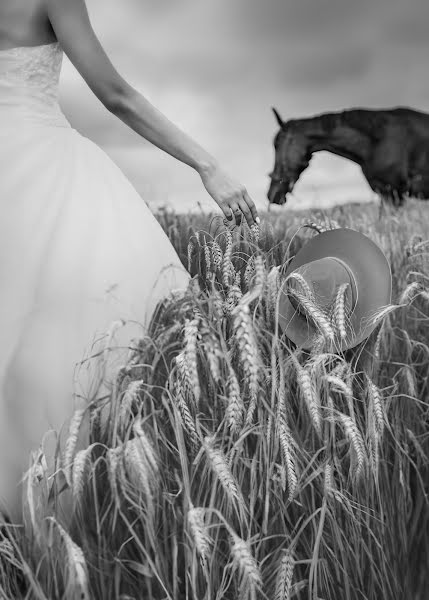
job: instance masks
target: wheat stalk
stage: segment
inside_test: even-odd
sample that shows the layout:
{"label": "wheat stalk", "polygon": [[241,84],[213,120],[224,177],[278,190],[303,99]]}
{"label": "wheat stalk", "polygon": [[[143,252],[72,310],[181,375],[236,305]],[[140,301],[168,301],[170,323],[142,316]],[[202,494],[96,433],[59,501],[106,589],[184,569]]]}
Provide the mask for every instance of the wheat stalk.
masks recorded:
{"label": "wheat stalk", "polygon": [[210,277],[212,270],[211,258],[211,254],[209,246],[206,243],[203,248],[206,267],[206,279],[210,279]]}
{"label": "wheat stalk", "polygon": [[421,283],[416,281],[414,281],[408,285],[402,293],[399,300],[399,304],[406,304],[411,303],[414,298],[416,294],[415,293],[421,290]]}
{"label": "wheat stalk", "polygon": [[370,405],[373,412],[374,421],[377,432],[380,438],[382,437],[384,429],[384,423],[385,421],[382,403],[380,390],[372,380],[367,376],[368,390]]}
{"label": "wheat stalk", "polygon": [[400,308],[400,305],[387,305],[387,306],[380,308],[372,317],[368,319],[369,326],[372,326],[377,324],[381,321],[388,315],[399,308]]}
{"label": "wheat stalk", "polygon": [[[76,597],[74,594],[78,594],[78,597],[82,600],[90,600],[88,571],[86,562],[83,551],[73,540],[57,520],[51,516],[45,518],[54,523],[58,530],[65,547],[68,561],[69,575],[65,597],[69,598]],[[71,586],[72,592],[68,592]]]}
{"label": "wheat stalk", "polygon": [[229,289],[226,301],[227,314],[231,314],[233,310],[242,297],[243,295],[241,290],[240,283],[241,276],[238,271],[235,275],[235,280],[233,284]]}
{"label": "wheat stalk", "polygon": [[372,469],[376,480],[378,478],[379,466],[379,438],[376,430],[373,424],[369,428],[369,450]]}
{"label": "wheat stalk", "polygon": [[327,401],[328,417],[327,415],[326,419],[329,423],[334,424],[335,422],[335,407],[334,402],[332,396],[328,393]]}
{"label": "wheat stalk", "polygon": [[[308,362],[308,368],[312,378],[315,378],[319,376],[319,370],[321,373],[321,377],[325,376],[329,373],[327,369],[331,364],[332,362],[338,359],[338,356],[329,352],[321,352],[311,356]],[[342,366],[342,362],[334,368],[339,370]],[[331,373],[335,370],[333,369]]]}
{"label": "wheat stalk", "polygon": [[223,256],[223,252],[221,248],[217,242],[213,240],[211,248],[212,254],[212,259],[215,270],[220,269],[222,264]]}
{"label": "wheat stalk", "polygon": [[254,223],[250,226],[251,236],[255,243],[258,243],[260,236],[260,226],[256,223]]}
{"label": "wheat stalk", "polygon": [[272,267],[267,276],[267,304],[268,318],[275,313],[277,303],[277,299],[280,287],[280,265]]}
{"label": "wheat stalk", "polygon": [[252,322],[250,315],[250,310],[247,304],[240,304],[234,309],[233,332],[233,338],[239,349],[239,358],[245,374],[251,399],[254,404],[258,389],[260,359],[258,349],[258,345],[256,340]]}
{"label": "wheat stalk", "polygon": [[182,395],[188,397],[193,397],[192,385],[191,383],[192,379],[192,375],[189,371],[189,366],[186,360],[185,355],[185,348],[173,359],[173,363],[177,366],[177,370],[175,382],[176,382],[176,387],[181,389]]}
{"label": "wheat stalk", "polygon": [[414,251],[417,252],[421,250],[426,250],[426,249],[429,244],[429,240],[422,240],[420,241],[414,245]]}
{"label": "wheat stalk", "polygon": [[233,284],[230,290],[229,294],[233,297],[235,302],[237,302],[241,299],[243,295],[241,289],[241,275],[238,271],[235,275],[235,279]]}
{"label": "wheat stalk", "polygon": [[265,430],[266,442],[266,446],[267,448],[271,447],[271,442],[273,423],[273,414],[270,412],[267,419],[266,424]]}
{"label": "wheat stalk", "polygon": [[314,427],[320,437],[322,433],[322,422],[320,412],[320,403],[315,385],[314,379],[312,379],[310,373],[298,363],[296,364],[297,374],[297,378],[299,387],[308,410]]}
{"label": "wheat stalk", "polygon": [[102,406],[100,405],[91,407],[89,418],[89,427],[91,434],[95,435],[96,439],[100,439],[103,435],[102,426],[101,413],[102,415]]}
{"label": "wheat stalk", "polygon": [[193,241],[194,240],[189,240],[187,248],[188,269],[189,272],[191,272],[192,259],[192,255],[195,248],[196,247]]}
{"label": "wheat stalk", "polygon": [[333,376],[339,377],[341,378],[345,370],[346,366],[346,364],[342,360],[336,364],[334,368],[328,373]]}
{"label": "wheat stalk", "polygon": [[423,461],[423,464],[427,465],[428,463],[428,457],[424,451],[421,445],[417,439],[414,433],[408,428],[406,428],[406,431],[409,438],[413,444],[422,461]]}
{"label": "wheat stalk", "polygon": [[265,282],[266,276],[266,272],[263,255],[259,254],[254,258],[255,274],[255,281],[254,283],[255,287],[260,287],[262,288]]}
{"label": "wheat stalk", "polygon": [[253,421],[254,414],[258,404],[258,395],[255,391],[251,389],[249,392],[250,396],[250,398],[246,415],[245,421],[245,425],[250,427]]}
{"label": "wheat stalk", "polygon": [[124,446],[124,452],[125,466],[130,479],[137,490],[143,489],[147,497],[151,497],[151,493],[150,480],[151,474],[148,468],[147,463],[144,459],[140,450],[140,445],[137,438],[128,439]]}
{"label": "wheat stalk", "polygon": [[71,485],[72,481],[72,469],[73,457],[77,442],[80,428],[86,409],[79,409],[75,411],[69,426],[69,434],[65,444],[64,457],[64,471],[68,485]]}
{"label": "wheat stalk", "polygon": [[126,471],[135,491],[139,494],[143,491],[145,495],[146,504],[148,516],[148,521],[153,523],[154,515],[154,502],[152,489],[156,484],[141,451],[141,447],[138,439],[134,438],[124,443],[124,455]]}
{"label": "wheat stalk", "polygon": [[278,433],[283,457],[286,468],[288,482],[289,486],[288,501],[292,501],[298,486],[298,480],[294,458],[292,435],[288,426],[285,415],[282,415],[278,423]]}
{"label": "wheat stalk", "polygon": [[245,282],[248,289],[250,288],[250,283],[252,276],[255,271],[255,260],[253,256],[251,256],[248,261],[245,270],[244,275],[243,277]]}
{"label": "wheat stalk", "polygon": [[226,229],[225,233],[227,238],[224,256],[223,255],[222,272],[222,281],[225,287],[229,287],[231,275],[234,274],[235,279],[235,269],[232,263],[231,256],[232,258],[232,248],[233,244],[232,235],[229,229]]}
{"label": "wheat stalk", "polygon": [[340,285],[336,295],[334,309],[334,320],[339,332],[342,339],[346,338],[347,334],[345,326],[346,320],[346,314],[345,302],[346,292],[349,285],[348,282]]}
{"label": "wheat stalk", "polygon": [[337,392],[341,392],[345,396],[348,406],[350,416],[354,422],[356,422],[353,401],[353,391],[351,385],[346,382],[338,376],[332,374],[332,372],[323,377],[327,382],[333,386],[333,390]]}
{"label": "wheat stalk", "polygon": [[205,508],[199,507],[194,507],[191,502],[191,507],[188,511],[188,521],[193,538],[198,552],[201,558],[201,562],[203,566],[206,566],[206,559],[208,558],[210,551],[210,545],[212,542],[210,535],[204,521]]}
{"label": "wheat stalk", "polygon": [[334,491],[333,478],[333,468],[332,464],[329,462],[325,464],[324,483],[324,489],[325,495],[329,496],[332,495],[333,489]]}
{"label": "wheat stalk", "polygon": [[243,508],[245,504],[234,478],[229,468],[227,460],[221,450],[214,448],[212,439],[207,436],[203,441],[203,446],[209,459],[211,465],[221,484],[231,501],[237,501]]}
{"label": "wheat stalk", "polygon": [[273,474],[272,479],[273,481],[277,481],[280,480],[281,489],[285,492],[287,482],[286,473],[286,469],[284,465],[282,464],[280,465],[276,463],[276,467],[279,474],[277,475]]}
{"label": "wheat stalk", "polygon": [[121,423],[125,421],[128,415],[132,413],[133,407],[138,403],[139,399],[139,394],[145,381],[141,380],[134,380],[130,382],[125,391],[122,399],[120,405],[118,418]]}
{"label": "wheat stalk", "polygon": [[111,344],[115,334],[117,330],[125,325],[125,321],[122,319],[118,319],[113,321],[112,321],[105,337],[104,345],[103,350],[103,357],[105,360],[108,353],[112,348]]}
{"label": "wheat stalk", "polygon": [[76,455],[73,462],[73,489],[72,489],[74,497],[77,503],[82,496],[85,484],[86,467],[88,460],[91,456],[92,450],[96,444],[92,444],[86,448],[79,451]]}
{"label": "wheat stalk", "polygon": [[327,339],[333,341],[335,336],[333,328],[323,310],[318,307],[317,304],[303,294],[291,288],[287,292],[295,297],[306,313],[311,319]]}
{"label": "wheat stalk", "polygon": [[143,421],[141,420],[135,420],[133,424],[133,432],[136,437],[140,442],[141,446],[141,450],[146,460],[148,465],[152,469],[154,478],[156,480],[158,480],[160,470],[157,457],[151,442],[148,436],[144,430],[142,425]]}
{"label": "wheat stalk", "polygon": [[199,318],[195,318],[190,321],[186,319],[184,330],[184,337],[185,345],[183,366],[185,367],[184,371],[187,377],[197,404],[199,403],[201,393],[199,381],[199,377],[197,367],[197,339],[199,339],[199,334],[198,327],[200,319]]}
{"label": "wheat stalk", "polygon": [[[38,483],[44,475],[42,467],[35,456],[35,452],[31,452],[32,464],[26,472],[25,477],[27,479],[26,492],[26,496],[27,506],[29,511],[32,531],[36,534],[38,540],[40,536],[40,529],[36,517],[36,510],[33,485],[37,478]],[[41,451],[39,449],[39,457]],[[1,568],[1,562],[0,564],[0,570]]]}
{"label": "wheat stalk", "polygon": [[384,417],[380,391],[377,387],[367,375],[368,394],[369,400],[368,424],[369,446],[370,455],[373,471],[376,478],[378,477],[379,459],[379,448],[380,440],[383,434],[384,426]]}
{"label": "wheat stalk", "polygon": [[403,367],[403,371],[405,375],[405,378],[408,388],[409,395],[414,398],[418,398],[418,393],[416,385],[415,372],[410,366],[411,365],[406,365]]}
{"label": "wheat stalk", "polygon": [[195,424],[189,408],[186,401],[180,379],[177,378],[174,385],[173,398],[178,409],[180,419],[185,430],[189,434],[191,442],[193,443],[194,447],[197,447],[199,443],[199,439]]}
{"label": "wheat stalk", "polygon": [[241,397],[239,384],[234,372],[231,371],[228,377],[227,384],[226,383],[228,403],[225,413],[225,418],[232,433],[238,432],[242,425],[244,409],[243,401]]}
{"label": "wheat stalk", "polygon": [[219,382],[221,378],[221,358],[224,356],[217,336],[214,334],[206,320],[205,319],[200,327],[200,332],[202,339],[204,353],[208,361],[210,372],[215,382]]}
{"label": "wheat stalk", "polygon": [[114,448],[109,448],[106,453],[106,461],[108,469],[108,475],[113,498],[115,499],[115,503],[118,504],[120,498],[117,485],[117,477],[119,461],[123,451],[122,445]]}
{"label": "wheat stalk", "polygon": [[276,583],[274,600],[290,600],[291,596],[292,585],[294,569],[294,561],[292,549],[289,548],[282,551],[283,555],[278,568],[276,576]]}
{"label": "wheat stalk", "polygon": [[332,374],[332,372],[324,376],[324,379],[333,386],[340,390],[345,396],[353,397],[353,392],[350,386],[338,376]]}
{"label": "wheat stalk", "polygon": [[231,547],[231,552],[233,559],[233,561],[238,568],[246,584],[250,586],[253,590],[262,586],[262,578],[256,560],[253,556],[249,547],[249,544],[233,532],[231,530],[231,538],[232,542]]}
{"label": "wheat stalk", "polygon": [[361,434],[353,420],[348,416],[343,413],[339,413],[338,417],[342,424],[344,428],[346,434],[350,441],[355,453],[357,459],[357,463],[355,475],[358,480],[362,474],[365,462],[365,456],[364,443]]}
{"label": "wheat stalk", "polygon": [[[290,280],[295,281],[300,285],[302,289],[302,293],[308,298],[314,301],[314,296],[313,291],[304,277],[298,272],[294,271],[287,276],[286,280],[289,283]],[[295,288],[290,288],[293,289]]]}
{"label": "wheat stalk", "polygon": [[426,290],[421,290],[419,295],[427,301],[429,301],[429,292]]}
{"label": "wheat stalk", "polygon": [[384,335],[384,323],[383,323],[377,335],[374,347],[373,353],[374,357],[374,361],[377,362],[381,360],[381,345]]}

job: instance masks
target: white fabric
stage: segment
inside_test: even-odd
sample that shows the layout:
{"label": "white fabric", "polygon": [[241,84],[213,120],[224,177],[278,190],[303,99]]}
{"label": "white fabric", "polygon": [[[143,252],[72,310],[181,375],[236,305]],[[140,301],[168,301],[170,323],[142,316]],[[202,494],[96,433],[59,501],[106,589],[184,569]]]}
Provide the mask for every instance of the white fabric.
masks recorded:
{"label": "white fabric", "polygon": [[[132,339],[142,335],[157,303],[174,289],[186,289],[190,277],[164,231],[146,204],[119,169],[99,147],[72,128],[58,105],[58,83],[63,53],[59,43],[0,51],[0,446],[0,510],[4,507],[18,519],[21,491],[17,484],[28,466],[30,451],[38,448],[46,431],[51,428],[58,431],[76,408],[83,406],[72,394],[90,395],[89,387],[94,375],[85,364],[76,370],[76,364],[102,346],[92,343],[101,339],[112,323],[121,319],[128,323],[116,333],[117,344],[127,346]],[[122,365],[125,352],[115,360],[117,366]]]}

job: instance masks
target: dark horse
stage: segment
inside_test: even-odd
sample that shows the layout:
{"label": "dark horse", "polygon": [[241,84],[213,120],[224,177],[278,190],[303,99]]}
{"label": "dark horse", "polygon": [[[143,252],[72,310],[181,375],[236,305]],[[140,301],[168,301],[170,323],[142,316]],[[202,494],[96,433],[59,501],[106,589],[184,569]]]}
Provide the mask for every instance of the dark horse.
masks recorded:
{"label": "dark horse", "polygon": [[301,173],[306,169],[314,152],[325,150],[349,159],[359,164],[370,186],[382,199],[396,206],[402,205],[406,196],[410,196],[422,199],[429,199],[429,114],[406,108],[399,107],[394,109],[378,110],[352,109],[333,113],[327,113],[304,119],[295,119],[284,122],[274,107],[273,110],[280,128],[274,139],[275,155],[274,171],[270,174],[271,182],[268,193],[269,203],[284,204],[286,200],[286,194],[292,190]]}

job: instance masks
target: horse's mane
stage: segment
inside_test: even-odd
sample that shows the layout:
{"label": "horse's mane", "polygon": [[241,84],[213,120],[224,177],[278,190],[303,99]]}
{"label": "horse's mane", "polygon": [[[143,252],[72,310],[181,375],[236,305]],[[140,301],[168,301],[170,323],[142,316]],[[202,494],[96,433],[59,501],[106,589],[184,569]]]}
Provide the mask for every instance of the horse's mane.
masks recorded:
{"label": "horse's mane", "polygon": [[340,112],[338,117],[347,125],[362,132],[371,137],[378,137],[383,134],[383,132],[386,126],[391,119],[390,111],[378,110],[351,109]]}
{"label": "horse's mane", "polygon": [[340,124],[348,126],[364,133],[373,139],[380,139],[384,134],[386,128],[393,119],[399,116],[406,119],[412,114],[416,114],[416,111],[401,107],[391,109],[348,109],[337,112],[324,113],[308,118],[308,122],[314,121],[321,125],[325,129],[329,131]]}

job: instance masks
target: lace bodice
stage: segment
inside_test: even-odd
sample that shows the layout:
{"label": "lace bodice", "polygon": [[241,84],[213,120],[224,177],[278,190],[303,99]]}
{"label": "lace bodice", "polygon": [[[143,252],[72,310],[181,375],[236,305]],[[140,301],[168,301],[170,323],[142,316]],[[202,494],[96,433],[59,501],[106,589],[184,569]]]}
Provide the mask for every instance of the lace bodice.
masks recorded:
{"label": "lace bodice", "polygon": [[58,42],[50,44],[45,45],[11,48],[13,49],[0,50],[0,122],[16,121],[15,125],[31,123],[71,127],[60,108],[58,101],[58,87],[63,55],[62,50]]}

